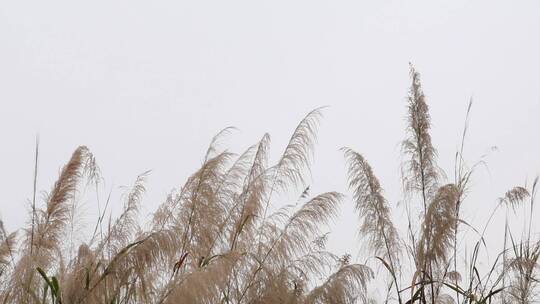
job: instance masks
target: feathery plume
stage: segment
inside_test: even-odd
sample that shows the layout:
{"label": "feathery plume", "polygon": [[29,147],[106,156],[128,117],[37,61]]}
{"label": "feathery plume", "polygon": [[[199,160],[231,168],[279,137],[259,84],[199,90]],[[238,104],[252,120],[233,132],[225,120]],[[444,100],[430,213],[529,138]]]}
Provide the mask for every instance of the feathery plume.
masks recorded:
{"label": "feathery plume", "polygon": [[407,193],[419,192],[422,197],[423,201],[424,212],[427,212],[428,203],[436,192],[440,173],[436,163],[437,151],[433,146],[430,133],[431,123],[428,106],[421,86],[420,75],[411,64],[410,68],[411,82],[412,82],[408,98],[407,133],[407,137],[402,143],[402,152],[407,158],[402,168],[403,185]]}
{"label": "feathery plume", "polygon": [[384,256],[396,263],[398,262],[400,246],[398,233],[391,219],[390,209],[386,200],[383,195],[383,191],[377,178],[374,174],[372,169],[362,155],[348,148],[342,148],[348,165],[349,187],[353,192],[353,196],[355,203],[355,207],[359,214],[362,221],[360,228],[360,233],[368,239],[368,245],[372,253],[377,256]]}
{"label": "feathery plume", "polygon": [[519,186],[517,186],[507,191],[503,197],[499,199],[500,203],[512,208],[515,211],[516,208],[530,196],[529,192],[526,188]]}
{"label": "feathery plume", "polygon": [[368,266],[357,264],[353,264],[351,265],[346,265],[342,267],[328,278],[323,284],[315,288],[307,295],[306,304],[341,303],[357,303],[358,298],[362,300],[361,302],[365,303],[368,298],[366,294],[367,284],[374,276],[372,271]]}
{"label": "feathery plume", "polygon": [[307,114],[297,126],[290,139],[289,142],[277,164],[271,169],[275,171],[275,186],[284,189],[289,186],[298,186],[304,184],[303,170],[309,169],[309,162],[311,158],[312,149],[316,139],[317,128],[322,115],[320,107]]}
{"label": "feathery plume", "polygon": [[452,246],[456,219],[455,214],[455,207],[459,193],[457,187],[453,184],[448,184],[439,188],[433,199],[425,216],[422,226],[421,237],[417,248],[418,256],[417,263],[419,267],[424,267],[433,263],[442,265],[446,263],[448,251]]}

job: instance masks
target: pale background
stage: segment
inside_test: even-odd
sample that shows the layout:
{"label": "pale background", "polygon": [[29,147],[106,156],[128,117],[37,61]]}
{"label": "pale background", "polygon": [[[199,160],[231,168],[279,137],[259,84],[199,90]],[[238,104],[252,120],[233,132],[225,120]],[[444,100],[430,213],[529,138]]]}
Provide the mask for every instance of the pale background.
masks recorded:
{"label": "pale background", "polygon": [[[333,190],[345,192],[345,167],[340,147],[349,146],[364,154],[373,166],[393,206],[401,200],[399,143],[404,136],[409,60],[420,70],[433,119],[433,142],[439,149],[440,163],[452,180],[454,159],[469,99],[474,100],[465,156],[471,165],[496,145],[499,152],[490,152],[486,159],[490,170],[480,169],[473,179],[472,192],[464,206],[464,218],[480,228],[499,197],[512,186],[530,183],[540,171],[540,1],[276,1],[5,1],[0,3],[0,215],[10,232],[25,224],[32,191],[34,141],[37,133],[41,139],[38,189],[49,191],[60,169],[77,145],[87,145],[97,158],[107,184],[116,199],[123,191],[118,187],[131,184],[139,173],[152,168],[142,214],[146,218],[173,187],[177,187],[200,165],[211,136],[230,124],[241,130],[232,134],[226,145],[238,152],[255,142],[266,132],[271,133],[274,158],[281,152],[297,122],[310,110],[321,105],[330,105],[324,112],[313,170],[312,193]],[[360,262],[357,222],[349,196],[343,204],[340,218],[331,228],[329,248],[338,253],[351,252]],[[504,218],[501,212],[491,227],[488,242],[498,251]],[[403,208],[397,208],[393,215],[400,226],[404,224]],[[115,215],[122,206],[117,198],[111,209]],[[91,199],[84,208],[96,209]]]}

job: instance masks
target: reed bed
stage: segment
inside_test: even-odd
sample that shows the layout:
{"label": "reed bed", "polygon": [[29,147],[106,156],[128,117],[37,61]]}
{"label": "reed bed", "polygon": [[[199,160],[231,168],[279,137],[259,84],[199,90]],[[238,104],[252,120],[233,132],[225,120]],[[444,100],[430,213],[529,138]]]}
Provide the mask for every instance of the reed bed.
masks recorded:
{"label": "reed bed", "polygon": [[[220,149],[218,143],[231,130],[225,129],[212,139],[201,165],[179,188],[172,191],[153,213],[150,222],[140,223],[138,215],[148,172],[139,175],[123,200],[123,210],[117,218],[104,219],[108,209],[100,210],[91,237],[68,247],[65,239],[77,218],[77,194],[83,186],[99,185],[101,179],[96,160],[88,147],[78,147],[61,171],[59,177],[43,201],[37,201],[35,185],[28,225],[12,232],[7,231],[0,220],[0,302],[5,303],[231,303],[296,303],[535,303],[538,299],[538,263],[540,256],[540,241],[534,238],[531,225],[538,179],[529,186],[518,186],[504,192],[493,208],[493,213],[506,211],[507,217],[517,208],[525,208],[530,216],[519,238],[505,225],[504,244],[490,269],[479,269],[476,264],[487,246],[484,239],[492,218],[484,226],[467,223],[460,216],[460,210],[470,190],[470,180],[476,166],[467,167],[462,155],[464,140],[455,160],[454,176],[450,179],[438,165],[437,150],[432,144],[429,108],[423,92],[419,73],[411,66],[410,73],[411,83],[407,99],[407,126],[401,146],[403,193],[407,208],[407,230],[401,231],[393,224],[392,212],[396,209],[385,197],[383,187],[365,156],[350,148],[341,148],[347,169],[343,174],[351,193],[330,192],[313,194],[306,185],[322,109],[314,109],[301,120],[276,163],[269,164],[270,135],[265,134],[244,152],[236,154]],[[350,255],[338,256],[325,248],[328,236],[322,229],[337,218],[339,206],[351,202],[359,215],[358,230],[364,250],[362,260],[370,263],[354,263]],[[458,258],[458,245],[475,248],[465,262]],[[475,231],[475,236],[467,245],[457,241],[464,230]],[[374,296],[372,286],[385,292],[383,299]],[[39,148],[36,144],[36,175]],[[284,201],[283,197],[297,197],[292,201]],[[468,117],[462,135],[466,137]]]}

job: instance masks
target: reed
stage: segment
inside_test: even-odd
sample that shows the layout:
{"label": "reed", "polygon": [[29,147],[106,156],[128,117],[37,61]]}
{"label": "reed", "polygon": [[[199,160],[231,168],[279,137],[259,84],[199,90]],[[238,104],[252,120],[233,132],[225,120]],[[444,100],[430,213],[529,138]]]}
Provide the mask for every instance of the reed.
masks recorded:
{"label": "reed", "polygon": [[[96,161],[89,149],[83,146],[77,148],[60,173],[57,181],[42,202],[35,198],[39,150],[36,142],[33,198],[28,225],[9,233],[0,220],[0,302],[5,303],[89,303],[204,303],[253,304],[378,303],[533,303],[538,300],[538,262],[540,258],[540,242],[536,240],[532,226],[538,178],[531,185],[513,187],[494,203],[491,216],[485,224],[468,223],[461,218],[460,208],[466,200],[474,170],[482,161],[469,168],[465,164],[464,147],[472,101],[468,108],[460,149],[456,153],[454,176],[451,181],[439,166],[437,151],[432,142],[430,109],[417,71],[411,64],[410,73],[411,81],[407,101],[405,138],[401,144],[403,197],[407,208],[407,229],[401,232],[394,223],[396,207],[386,199],[382,184],[364,155],[350,148],[342,148],[347,169],[342,176],[347,180],[350,196],[333,191],[312,195],[307,182],[323,109],[314,109],[301,120],[276,163],[269,164],[270,135],[266,134],[242,153],[236,154],[220,148],[220,141],[230,133],[231,128],[224,129],[212,139],[200,166],[178,189],[172,190],[154,212],[148,222],[140,222],[138,213],[146,191],[145,182],[150,172],[140,174],[123,197],[123,209],[118,217],[105,220],[110,200],[103,206],[98,191],[101,179]],[[342,203],[352,203],[360,219],[357,228],[364,247],[357,263],[350,255],[338,256],[325,248],[328,235],[323,229],[336,220]],[[505,225],[504,246],[489,269],[477,266],[487,247],[484,237],[495,213],[504,212],[511,218],[519,208],[529,215],[520,238]],[[76,249],[65,244],[78,214],[77,194],[89,184],[95,185],[98,219],[88,240],[76,243]],[[464,259],[458,255],[459,247],[474,248]],[[476,237],[463,239],[463,230],[473,231]],[[384,291],[382,301],[373,291]]]}

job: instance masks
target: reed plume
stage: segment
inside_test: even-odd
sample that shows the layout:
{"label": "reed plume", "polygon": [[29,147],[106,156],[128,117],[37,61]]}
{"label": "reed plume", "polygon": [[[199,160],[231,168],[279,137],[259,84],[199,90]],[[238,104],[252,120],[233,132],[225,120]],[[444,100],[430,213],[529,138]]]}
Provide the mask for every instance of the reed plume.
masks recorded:
{"label": "reed plume", "polygon": [[362,265],[345,265],[332,275],[321,285],[317,287],[311,292],[308,295],[305,303],[313,304],[324,303],[369,303],[369,298],[366,294],[366,284],[373,276],[372,270]]}
{"label": "reed plume", "polygon": [[430,204],[422,225],[422,229],[417,251],[418,253],[418,261],[419,265],[443,264],[447,262],[449,251],[453,244],[455,223],[458,219],[455,216],[455,210],[458,194],[459,196],[458,188],[453,184],[448,184],[439,188],[433,200]]}
{"label": "reed plume", "polygon": [[397,264],[399,260],[400,242],[398,233],[391,219],[390,207],[383,195],[383,191],[377,178],[374,174],[372,169],[362,155],[348,148],[343,148],[348,165],[349,187],[353,192],[353,196],[355,203],[355,207],[358,212],[361,219],[360,234],[367,239],[367,243],[372,254],[390,259]]}
{"label": "reed plume", "polygon": [[342,148],[348,165],[349,188],[353,191],[353,196],[355,203],[355,207],[361,219],[361,223],[359,232],[367,241],[368,248],[373,255],[378,256],[387,267],[393,278],[397,296],[400,304],[402,302],[399,290],[399,284],[397,280],[400,257],[400,242],[398,233],[391,219],[390,208],[386,200],[383,195],[383,191],[377,178],[374,174],[371,167],[362,155],[348,148]]}
{"label": "reed plume", "polygon": [[63,168],[58,179],[46,199],[45,209],[36,210],[35,229],[33,226],[26,230],[25,241],[27,245],[25,250],[15,266],[10,287],[11,291],[10,296],[12,302],[30,302],[30,298],[37,298],[35,292],[40,284],[35,278],[35,272],[36,266],[47,270],[55,260],[61,262],[61,248],[64,231],[67,225],[74,197],[78,184],[85,174],[95,178],[97,172],[94,157],[86,147],[82,146],[74,151],[69,161]]}
{"label": "reed plume", "polygon": [[433,146],[430,132],[431,124],[431,119],[428,106],[422,88],[420,80],[420,75],[411,64],[410,68],[411,86],[409,92],[408,99],[407,129],[407,137],[401,144],[403,154],[406,159],[402,168],[402,174],[404,189],[410,193],[420,193],[423,203],[423,212],[427,212],[429,202],[437,190],[439,180],[441,173],[436,163],[437,151]]}

